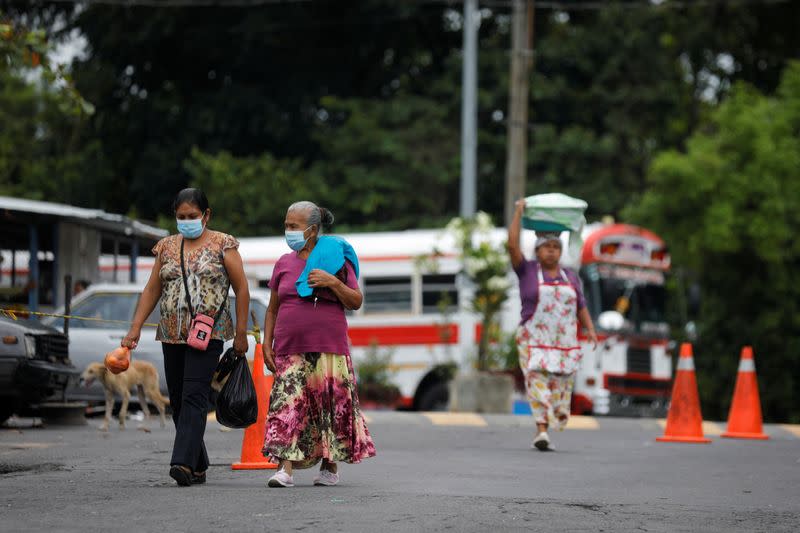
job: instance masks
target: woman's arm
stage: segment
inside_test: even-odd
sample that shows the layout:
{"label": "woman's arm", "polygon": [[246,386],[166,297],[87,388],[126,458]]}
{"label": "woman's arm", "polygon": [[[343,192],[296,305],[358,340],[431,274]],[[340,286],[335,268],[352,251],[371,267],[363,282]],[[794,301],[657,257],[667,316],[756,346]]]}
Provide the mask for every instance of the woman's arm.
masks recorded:
{"label": "woman's arm", "polygon": [[236,352],[241,355],[245,355],[248,349],[247,332],[247,327],[249,315],[250,297],[248,284],[244,273],[242,260],[238,250],[232,248],[225,251],[224,258],[224,265],[236,298],[236,323],[233,347]]}
{"label": "woman's arm", "polygon": [[511,223],[508,230],[508,248],[512,265],[515,270],[520,268],[525,260],[520,244],[521,221],[525,206],[525,199],[520,199],[515,204],[515,212]]}
{"label": "woman's arm", "polygon": [[280,304],[279,297],[277,293],[277,288],[271,290],[269,304],[265,316],[265,321],[263,326],[264,340],[262,345],[262,349],[266,364],[270,371],[274,373],[276,372],[273,343],[274,337],[274,331],[278,309]]}
{"label": "woman's arm", "polygon": [[157,255],[147,283],[143,290],[137,306],[131,326],[128,332],[121,342],[121,346],[126,347],[131,349],[135,349],[140,338],[142,326],[147,318],[152,312],[161,297],[162,287],[160,277],[160,271],[161,265],[160,256]]}
{"label": "woman's arm", "polygon": [[337,277],[321,269],[313,269],[308,276],[308,282],[310,287],[315,288],[326,288],[330,289],[346,309],[352,310],[356,310],[360,308],[363,302],[363,295],[359,289],[350,287]]}
{"label": "woman's arm", "polygon": [[588,338],[593,344],[595,349],[597,346],[598,340],[596,332],[590,315],[587,307],[585,306],[579,310],[578,315],[578,319],[581,325],[586,329]]}

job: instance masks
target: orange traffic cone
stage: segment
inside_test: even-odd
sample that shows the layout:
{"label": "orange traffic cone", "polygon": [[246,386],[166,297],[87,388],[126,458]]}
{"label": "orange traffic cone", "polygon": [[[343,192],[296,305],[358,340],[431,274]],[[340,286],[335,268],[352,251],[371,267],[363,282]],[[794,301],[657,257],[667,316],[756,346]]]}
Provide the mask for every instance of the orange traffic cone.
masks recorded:
{"label": "orange traffic cone", "polygon": [[273,376],[264,376],[264,358],[261,344],[256,344],[252,375],[258,400],[258,415],[256,423],[250,426],[245,430],[242,447],[240,462],[232,464],[232,469],[237,470],[268,469],[278,468],[276,464],[270,462],[263,456],[262,451],[264,442],[266,422],[269,406],[270,393],[273,382]]}
{"label": "orange traffic cone", "polygon": [[707,443],[712,441],[704,437],[702,429],[702,420],[691,344],[685,343],[681,345],[679,361],[677,367],[665,432],[663,436],[657,438],[658,441],[667,442]]}
{"label": "orange traffic cone", "polygon": [[729,413],[727,431],[721,435],[728,438],[759,439],[764,440],[770,438],[763,432],[762,423],[762,416],[752,347],[746,345],[742,350],[733,399]]}

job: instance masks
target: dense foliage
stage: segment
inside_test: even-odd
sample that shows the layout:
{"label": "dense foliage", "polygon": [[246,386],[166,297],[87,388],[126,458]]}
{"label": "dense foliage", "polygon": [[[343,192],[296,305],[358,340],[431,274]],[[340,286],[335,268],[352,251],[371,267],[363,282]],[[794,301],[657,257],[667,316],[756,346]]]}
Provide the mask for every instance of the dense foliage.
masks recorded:
{"label": "dense foliage", "polygon": [[[458,210],[460,121],[461,21],[459,11],[443,2],[400,2],[385,0],[293,2],[255,7],[158,7],[0,0],[0,192],[102,208],[171,224],[169,205],[176,190],[191,183],[207,189],[214,209],[214,226],[241,236],[279,234],[285,206],[301,197],[315,200],[335,211],[339,229],[396,229],[444,226]],[[739,345],[752,341],[757,352],[768,419],[800,418],[793,392],[797,387],[799,342],[797,290],[790,280],[798,265],[796,214],[797,152],[797,67],[786,68],[791,59],[800,57],[800,2],[660,2],[628,0],[597,9],[537,9],[534,70],[532,75],[528,193],[559,190],[590,202],[589,218],[624,214],[665,234],[679,267],[702,288],[697,364],[708,417],[724,417]],[[482,10],[479,44],[479,209],[502,218],[506,144],[510,32],[509,7],[497,2]],[[95,107],[63,105],[78,93],[65,96],[51,75],[47,43],[73,42],[78,34],[87,44],[69,68],[81,95]],[[687,316],[675,313],[676,327]]]}
{"label": "dense foliage", "polygon": [[800,421],[796,394],[800,387],[800,286],[797,282],[800,269],[800,241],[796,238],[800,225],[800,61],[788,67],[775,97],[766,97],[749,85],[739,84],[700,130],[688,140],[686,152],[669,151],[660,155],[651,166],[647,192],[630,213],[632,218],[659,231],[670,242],[677,263],[694,271],[702,289],[699,341],[695,351],[701,395],[707,416],[725,418],[736,373],[740,347],[746,344],[754,345],[764,411],[771,419]]}

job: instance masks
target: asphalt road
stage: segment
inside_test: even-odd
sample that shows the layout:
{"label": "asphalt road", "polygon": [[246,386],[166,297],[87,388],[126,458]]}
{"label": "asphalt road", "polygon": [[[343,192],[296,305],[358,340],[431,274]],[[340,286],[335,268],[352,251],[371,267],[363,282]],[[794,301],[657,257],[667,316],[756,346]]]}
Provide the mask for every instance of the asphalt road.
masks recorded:
{"label": "asphalt road", "polygon": [[715,438],[721,427],[709,423],[706,429],[714,443],[705,445],[655,443],[662,430],[657,420],[576,418],[568,430],[555,436],[556,452],[545,453],[529,450],[533,427],[530,418],[509,416],[435,415],[372,412],[368,417],[379,455],[359,465],[340,465],[342,481],[338,487],[312,487],[313,471],[296,471],[294,489],[267,489],[264,483],[272,471],[232,471],[229,465],[239,459],[242,431],[225,431],[213,421],[208,424],[207,441],[213,464],[207,485],[178,488],[167,475],[173,431],[151,422],[151,432],[137,430],[135,421],[124,431],[98,432],[98,419],[83,427],[32,427],[29,420],[16,421],[17,427],[0,429],[0,526],[3,531],[326,531],[685,531],[800,531],[800,427],[769,426],[770,441],[740,441]]}

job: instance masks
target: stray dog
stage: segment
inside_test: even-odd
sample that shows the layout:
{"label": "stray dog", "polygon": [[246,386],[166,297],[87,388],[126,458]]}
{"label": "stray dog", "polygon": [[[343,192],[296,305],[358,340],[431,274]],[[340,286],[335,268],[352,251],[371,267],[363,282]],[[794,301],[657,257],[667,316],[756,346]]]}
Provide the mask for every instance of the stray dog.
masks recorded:
{"label": "stray dog", "polygon": [[90,363],[81,376],[81,382],[88,387],[97,379],[105,388],[105,420],[100,429],[104,432],[108,430],[112,414],[115,393],[123,397],[119,416],[120,429],[124,429],[128,406],[131,395],[131,389],[136,385],[138,392],[139,402],[147,422],[150,415],[147,400],[151,401],[158,408],[162,428],[166,426],[165,409],[168,400],[161,395],[159,388],[158,372],[151,363],[144,361],[132,361],[129,368],[125,371],[115,375],[106,369],[102,363]]}

